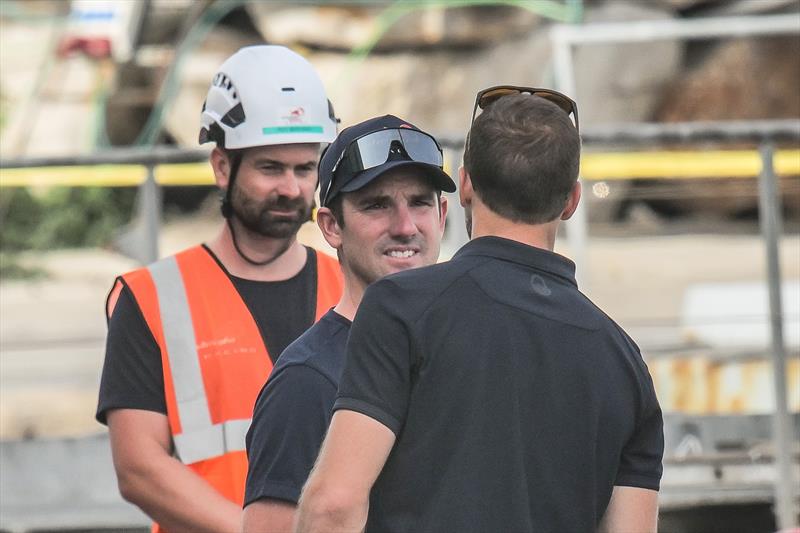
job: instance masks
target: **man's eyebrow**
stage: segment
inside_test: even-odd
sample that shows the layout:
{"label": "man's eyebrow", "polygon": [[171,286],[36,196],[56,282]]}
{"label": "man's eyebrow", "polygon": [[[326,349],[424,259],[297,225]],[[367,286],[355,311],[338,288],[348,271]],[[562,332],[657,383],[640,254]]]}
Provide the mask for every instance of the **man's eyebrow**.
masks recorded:
{"label": "man's eyebrow", "polygon": [[370,194],[366,194],[358,197],[354,199],[356,204],[359,205],[369,204],[377,202],[384,201],[391,199],[389,195],[377,193]]}
{"label": "man's eyebrow", "polygon": [[410,195],[411,198],[416,200],[419,199],[428,199],[434,196],[435,196],[435,191],[431,190],[432,191],[428,191],[416,193]]}
{"label": "man's eyebrow", "polygon": [[[261,157],[263,158],[258,158],[253,161],[254,166],[260,166],[269,165],[281,167],[293,166],[282,161],[275,160],[265,157]],[[314,160],[308,160],[308,161],[294,165],[296,167],[302,167],[317,168],[318,162]]]}
{"label": "man's eyebrow", "polygon": [[283,167],[288,166],[283,162],[278,160],[274,160],[266,157],[262,157],[260,158],[256,158],[253,162],[254,166],[271,165]]}

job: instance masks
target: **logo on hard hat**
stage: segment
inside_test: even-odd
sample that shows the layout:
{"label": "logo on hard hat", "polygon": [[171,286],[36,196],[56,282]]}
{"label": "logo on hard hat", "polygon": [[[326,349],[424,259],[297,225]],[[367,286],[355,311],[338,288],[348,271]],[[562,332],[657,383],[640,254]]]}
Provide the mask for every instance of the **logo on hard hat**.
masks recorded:
{"label": "logo on hard hat", "polygon": [[291,124],[304,123],[306,120],[306,113],[304,107],[294,107],[285,109],[281,115],[281,118],[287,123]]}

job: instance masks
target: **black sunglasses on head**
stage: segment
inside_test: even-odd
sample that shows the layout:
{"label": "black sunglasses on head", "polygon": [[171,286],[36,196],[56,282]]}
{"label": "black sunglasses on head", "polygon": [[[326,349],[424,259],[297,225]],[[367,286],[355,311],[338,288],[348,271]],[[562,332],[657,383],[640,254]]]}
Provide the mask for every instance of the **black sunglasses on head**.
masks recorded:
{"label": "black sunglasses on head", "polygon": [[479,108],[482,110],[504,96],[523,94],[528,94],[543,98],[555,104],[569,115],[578,131],[579,127],[577,104],[569,97],[559,92],[553,90],[541,88],[510,86],[512,85],[503,85],[501,86],[496,86],[481,90],[477,94],[473,110],[471,122],[475,121],[476,113]]}
{"label": "black sunglasses on head", "polygon": [[334,182],[344,177],[348,180],[360,172],[381,166],[391,160],[396,159],[405,160],[428,164],[443,168],[443,152],[436,139],[424,132],[408,128],[401,127],[381,130],[368,133],[350,142],[342,152],[332,169],[332,177],[325,191],[321,191],[321,205],[326,206],[334,189]]}

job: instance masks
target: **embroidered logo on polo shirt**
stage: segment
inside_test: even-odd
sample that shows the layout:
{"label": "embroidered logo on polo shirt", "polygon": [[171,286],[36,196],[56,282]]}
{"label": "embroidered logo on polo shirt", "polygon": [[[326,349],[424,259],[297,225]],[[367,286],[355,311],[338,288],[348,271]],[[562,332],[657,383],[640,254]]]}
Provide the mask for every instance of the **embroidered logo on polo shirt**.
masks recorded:
{"label": "embroidered logo on polo shirt", "polygon": [[540,295],[545,296],[549,296],[552,294],[552,290],[548,286],[544,279],[540,276],[536,274],[532,274],[530,280],[530,284],[533,291]]}

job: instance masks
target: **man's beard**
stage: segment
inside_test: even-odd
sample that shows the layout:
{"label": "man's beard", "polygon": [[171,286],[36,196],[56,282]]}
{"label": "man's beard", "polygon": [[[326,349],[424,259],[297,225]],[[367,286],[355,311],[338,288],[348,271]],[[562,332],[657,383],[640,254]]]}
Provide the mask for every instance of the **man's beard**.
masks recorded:
{"label": "man's beard", "polygon": [[472,216],[471,207],[472,206],[468,205],[464,207],[464,212],[466,228],[467,233],[469,238],[472,239]]}
{"label": "man's beard", "polygon": [[[308,203],[301,197],[295,199],[279,196],[275,198],[258,201],[247,196],[234,182],[231,201],[232,213],[248,231],[264,237],[279,239],[286,239],[294,236],[302,225],[311,218],[314,202]],[[269,212],[273,210],[286,211],[292,211],[293,215],[275,215]]]}

